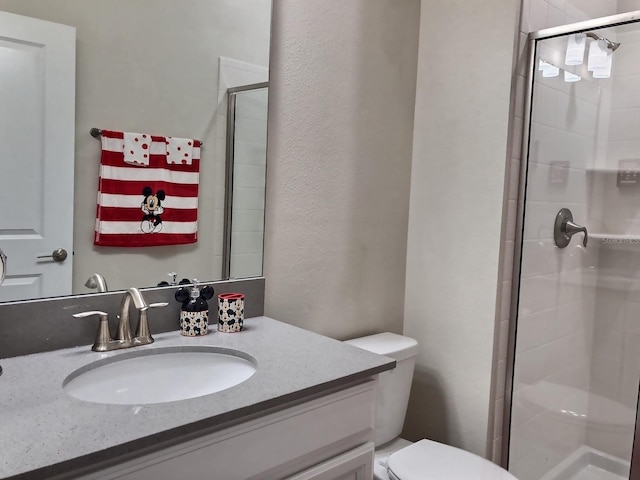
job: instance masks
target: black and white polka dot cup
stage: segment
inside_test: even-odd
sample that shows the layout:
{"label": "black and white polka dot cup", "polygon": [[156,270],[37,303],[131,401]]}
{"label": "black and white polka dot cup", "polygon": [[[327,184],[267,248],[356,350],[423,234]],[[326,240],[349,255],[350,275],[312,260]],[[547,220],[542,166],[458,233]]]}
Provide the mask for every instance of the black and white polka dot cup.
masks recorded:
{"label": "black and white polka dot cup", "polygon": [[239,332],[243,329],[244,313],[244,294],[236,293],[226,293],[218,295],[218,332],[231,333]]}

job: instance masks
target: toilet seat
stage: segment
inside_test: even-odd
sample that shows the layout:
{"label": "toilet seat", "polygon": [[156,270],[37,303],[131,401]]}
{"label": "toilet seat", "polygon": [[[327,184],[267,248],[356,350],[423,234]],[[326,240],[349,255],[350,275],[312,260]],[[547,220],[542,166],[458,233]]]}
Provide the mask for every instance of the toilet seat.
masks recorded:
{"label": "toilet seat", "polygon": [[424,439],[392,453],[387,460],[388,474],[391,480],[423,480],[427,479],[442,480],[518,480],[505,470],[489,461],[479,456],[457,448],[433,441]]}

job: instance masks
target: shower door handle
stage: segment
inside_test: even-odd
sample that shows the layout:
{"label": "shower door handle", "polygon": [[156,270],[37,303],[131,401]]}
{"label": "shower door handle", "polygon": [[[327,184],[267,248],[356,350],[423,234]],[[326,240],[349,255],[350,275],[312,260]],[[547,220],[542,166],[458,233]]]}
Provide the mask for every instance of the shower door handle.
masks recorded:
{"label": "shower door handle", "polygon": [[564,248],[569,244],[571,237],[575,234],[580,232],[584,234],[583,241],[583,246],[586,247],[588,240],[588,233],[586,227],[574,223],[572,214],[570,210],[566,208],[562,208],[558,213],[555,220],[554,229],[554,238],[556,245],[560,248]]}

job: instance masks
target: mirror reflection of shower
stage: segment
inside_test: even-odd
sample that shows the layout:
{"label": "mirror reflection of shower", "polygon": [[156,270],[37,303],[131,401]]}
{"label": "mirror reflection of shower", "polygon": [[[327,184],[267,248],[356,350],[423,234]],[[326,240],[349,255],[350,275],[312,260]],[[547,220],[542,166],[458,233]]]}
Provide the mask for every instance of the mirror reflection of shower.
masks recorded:
{"label": "mirror reflection of shower", "polygon": [[268,81],[231,87],[226,90],[227,110],[225,209],[223,261],[223,278],[244,278],[262,275],[263,256],[262,249],[264,238],[264,217],[266,170],[267,114],[268,96]]}
{"label": "mirror reflection of shower", "polygon": [[[542,77],[549,78],[559,76],[562,70],[565,83],[578,82],[589,75],[594,79],[601,79],[610,78],[613,61],[613,53],[620,47],[621,43],[613,41],[605,37],[589,31],[576,33],[568,36],[566,42],[566,50],[562,52],[557,49],[546,52],[544,56],[539,59],[538,70],[542,72]],[[564,59],[562,59],[560,54],[564,52]],[[585,70],[585,56],[587,60]]]}

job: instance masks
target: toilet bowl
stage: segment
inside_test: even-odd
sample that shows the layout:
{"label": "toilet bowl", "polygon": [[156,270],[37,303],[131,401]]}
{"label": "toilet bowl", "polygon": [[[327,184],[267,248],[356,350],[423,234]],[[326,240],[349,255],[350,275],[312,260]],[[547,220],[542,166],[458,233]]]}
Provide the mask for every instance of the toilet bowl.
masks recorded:
{"label": "toilet bowl", "polygon": [[344,343],[379,354],[391,357],[396,360],[396,369],[380,374],[377,396],[375,427],[375,443],[374,480],[424,480],[428,479],[447,480],[517,480],[514,476],[495,464],[475,454],[447,445],[430,440],[424,439],[414,443],[399,437],[404,422],[418,349],[416,340],[407,337],[387,332],[349,340]]}

